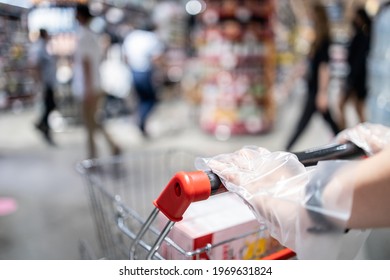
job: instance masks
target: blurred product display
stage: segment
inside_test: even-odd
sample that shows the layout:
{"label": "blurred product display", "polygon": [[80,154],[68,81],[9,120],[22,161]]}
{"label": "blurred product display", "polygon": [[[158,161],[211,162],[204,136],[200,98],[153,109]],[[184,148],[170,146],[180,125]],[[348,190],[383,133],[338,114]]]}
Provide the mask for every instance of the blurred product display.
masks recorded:
{"label": "blurred product display", "polygon": [[200,126],[206,131],[214,134],[219,137],[226,138],[235,134],[253,134],[267,131],[272,128],[275,116],[275,112],[272,87],[275,75],[276,50],[274,38],[273,21],[275,14],[275,6],[273,0],[263,1],[222,1],[203,1],[204,11],[195,16],[192,39],[196,54],[190,67],[192,73],[196,70],[197,84],[194,88],[196,92],[190,93],[194,98],[200,101]]}
{"label": "blurred product display", "polygon": [[16,111],[21,110],[25,105],[32,104],[34,96],[32,79],[30,70],[27,66],[27,52],[29,43],[27,33],[27,26],[25,16],[27,9],[4,4],[0,4],[0,86],[0,109],[12,109]]}

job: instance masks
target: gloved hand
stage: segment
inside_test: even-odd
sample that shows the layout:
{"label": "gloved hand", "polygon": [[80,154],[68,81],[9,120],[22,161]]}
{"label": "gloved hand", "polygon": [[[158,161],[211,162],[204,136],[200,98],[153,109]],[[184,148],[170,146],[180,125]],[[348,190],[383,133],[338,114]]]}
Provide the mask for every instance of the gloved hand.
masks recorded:
{"label": "gloved hand", "polygon": [[[253,147],[245,147],[240,150],[229,154],[223,154],[210,158],[198,159],[197,164],[199,169],[210,169],[218,175],[227,189],[239,195],[252,210],[260,223],[265,224],[271,235],[283,245],[295,251],[300,258],[337,258],[340,248],[339,242],[344,233],[345,225],[350,213],[352,196],[347,189],[343,190],[339,184],[338,175],[339,170],[348,166],[347,161],[335,161],[323,162],[314,168],[306,169],[294,154],[286,152],[271,152],[263,148]],[[313,250],[312,246],[323,247],[323,251],[319,250]],[[329,191],[325,191],[325,186],[330,186]],[[317,239],[324,235],[328,236],[319,240]],[[326,201],[323,201],[323,194],[326,195]],[[333,195],[337,196],[335,200]]]}
{"label": "gloved hand", "polygon": [[[223,154],[210,159],[205,159],[206,165],[215,173],[219,176],[225,186],[228,190],[237,194],[245,200],[253,211],[260,222],[266,224],[272,235],[286,243],[290,244],[295,241],[287,241],[293,236],[288,233],[295,228],[296,214],[290,214],[299,212],[299,204],[296,202],[301,201],[302,189],[308,180],[306,169],[293,154],[283,152],[271,153],[265,149],[254,147],[246,147],[232,154]],[[282,215],[283,221],[279,220]]]}
{"label": "gloved hand", "polygon": [[373,155],[379,152],[386,146],[390,144],[390,128],[380,124],[366,123],[359,124],[354,127],[346,129],[339,133],[336,137],[336,141],[340,143],[344,143],[348,141],[352,142],[359,147],[366,151],[368,155]]}

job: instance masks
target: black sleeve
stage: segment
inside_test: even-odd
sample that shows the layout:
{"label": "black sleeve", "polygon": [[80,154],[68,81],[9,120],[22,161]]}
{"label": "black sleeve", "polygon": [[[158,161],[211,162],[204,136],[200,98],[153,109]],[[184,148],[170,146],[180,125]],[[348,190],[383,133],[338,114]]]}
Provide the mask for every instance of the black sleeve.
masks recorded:
{"label": "black sleeve", "polygon": [[351,64],[353,63],[355,58],[357,57],[356,53],[358,46],[358,40],[357,36],[354,36],[351,40],[349,45],[347,49],[348,53],[348,58],[347,60],[349,65],[353,65]]}
{"label": "black sleeve", "polygon": [[329,41],[327,40],[325,40],[321,45],[319,49],[319,63],[329,63],[330,59],[329,53],[330,45]]}

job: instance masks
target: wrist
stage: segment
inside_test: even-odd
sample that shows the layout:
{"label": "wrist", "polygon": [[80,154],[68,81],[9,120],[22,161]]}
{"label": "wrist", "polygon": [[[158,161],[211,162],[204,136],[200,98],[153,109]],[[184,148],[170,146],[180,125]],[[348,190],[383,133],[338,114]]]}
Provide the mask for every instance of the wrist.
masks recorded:
{"label": "wrist", "polygon": [[[347,161],[330,161],[328,162],[323,162],[305,188],[305,206],[312,223],[312,226],[308,228],[309,232],[318,233],[345,230],[352,206],[352,195],[350,192],[351,183],[346,181],[346,174],[349,173],[344,171],[344,167]],[[343,171],[339,172],[341,168]]]}

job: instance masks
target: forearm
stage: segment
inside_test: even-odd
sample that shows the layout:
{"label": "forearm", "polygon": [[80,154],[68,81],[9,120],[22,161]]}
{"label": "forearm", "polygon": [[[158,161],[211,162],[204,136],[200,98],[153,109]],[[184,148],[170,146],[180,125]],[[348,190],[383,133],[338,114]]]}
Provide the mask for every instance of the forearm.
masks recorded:
{"label": "forearm", "polygon": [[35,66],[34,66],[32,67],[31,68],[31,76],[34,80],[34,81],[38,82],[42,82],[42,76],[40,72],[39,67]]}
{"label": "forearm", "polygon": [[321,112],[325,112],[328,108],[328,94],[329,74],[329,68],[327,63],[321,63],[319,70],[318,79],[318,90],[316,99],[316,103],[317,109],[321,111]]}
{"label": "forearm", "polygon": [[349,209],[349,217],[346,217],[346,222],[332,221],[340,226],[353,229],[361,229],[379,227],[390,227],[390,221],[390,206],[389,200],[390,194],[390,166],[388,162],[390,155],[390,147],[380,153],[370,158],[355,162],[348,163],[338,172],[333,176],[331,181],[325,188],[322,196],[323,206],[326,211],[339,211]]}
{"label": "forearm", "polygon": [[389,146],[378,154],[370,158],[364,160],[358,164],[355,175],[356,177],[355,184],[353,190],[353,201],[352,205],[351,216],[348,222],[348,227],[353,228],[390,227],[390,205],[389,201],[390,195],[390,166],[389,162],[390,156],[390,148]]}
{"label": "forearm", "polygon": [[93,94],[92,89],[93,91],[92,80],[92,73],[91,64],[89,59],[85,58],[83,61],[84,82],[85,89],[84,87],[85,92],[85,96],[88,97]]}
{"label": "forearm", "polygon": [[330,76],[329,66],[328,63],[321,63],[319,69],[319,73],[318,82],[319,80],[318,89],[318,93],[321,94],[327,95],[328,88],[329,84]]}

